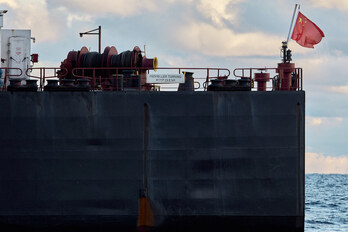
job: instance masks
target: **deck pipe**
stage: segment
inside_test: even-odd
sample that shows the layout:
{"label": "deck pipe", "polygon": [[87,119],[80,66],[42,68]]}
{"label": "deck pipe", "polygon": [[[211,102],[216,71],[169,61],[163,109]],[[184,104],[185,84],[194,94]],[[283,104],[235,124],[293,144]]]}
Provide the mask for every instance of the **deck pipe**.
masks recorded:
{"label": "deck pipe", "polygon": [[260,72],[262,73],[255,73],[254,75],[254,79],[257,83],[257,90],[260,91],[266,91],[267,86],[267,82],[270,81],[270,73],[264,73]]}
{"label": "deck pipe", "polygon": [[280,86],[280,90],[284,91],[288,91],[291,89],[292,75],[292,74],[295,70],[295,64],[293,63],[278,63],[278,67],[276,71],[278,74],[279,72]]}

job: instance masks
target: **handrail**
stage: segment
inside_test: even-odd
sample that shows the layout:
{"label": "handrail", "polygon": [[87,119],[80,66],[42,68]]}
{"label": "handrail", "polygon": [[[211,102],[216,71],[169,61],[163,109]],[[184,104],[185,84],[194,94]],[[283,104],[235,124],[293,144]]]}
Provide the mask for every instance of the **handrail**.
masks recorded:
{"label": "handrail", "polygon": [[[247,78],[251,80],[253,80],[253,75],[255,72],[253,71],[263,71],[272,70],[276,73],[278,73],[277,70],[289,69],[287,68],[267,68],[264,67],[260,68],[235,68],[233,71],[233,75],[238,78]],[[303,72],[302,68],[295,68],[293,73],[294,73],[296,77],[295,82],[296,80],[296,90],[303,90]],[[237,75],[236,71],[240,71],[241,73],[241,75]],[[249,75],[246,75],[246,73],[248,70]],[[275,78],[270,78],[273,79]]]}
{"label": "handrail", "polygon": [[[65,77],[67,76],[68,72],[69,71],[65,68],[55,67],[39,67],[35,68],[31,67],[26,70],[26,75],[29,77],[35,78],[39,79],[40,83],[40,89],[42,90],[45,83],[45,80],[51,78],[58,78],[58,70],[59,71],[64,70],[64,72],[60,74],[59,75]],[[40,70],[40,76],[36,76],[29,74],[34,70]],[[48,70],[53,70],[54,75],[48,76],[46,76],[46,74]]]}
{"label": "handrail", "polygon": [[[95,67],[87,68],[83,67],[85,68],[75,68],[72,70],[72,74],[75,78],[79,78],[83,79],[89,76],[82,76],[75,73],[78,70],[124,70],[130,70],[143,71],[147,71],[150,69],[146,67]],[[229,77],[231,73],[229,69],[225,68],[192,68],[172,67],[159,67],[155,69],[158,70],[178,70],[179,72],[183,70],[206,70],[209,77],[209,71],[218,71],[218,76],[220,72],[221,71],[227,71],[228,73],[227,75],[223,75]]]}
{"label": "handrail", "polygon": [[[74,68],[72,71],[72,76],[76,79],[89,79],[93,81],[94,84],[99,77],[98,81],[101,82],[100,78],[102,77],[95,75],[98,70],[102,71],[106,71],[109,73],[105,76],[110,76],[110,71],[115,71],[117,76],[120,72],[118,71],[127,70],[132,70],[141,72],[145,73],[150,71],[149,68],[145,67],[93,67],[89,68]],[[193,70],[206,71],[206,81],[204,82],[209,82],[210,78],[211,78],[210,73],[212,71],[217,71],[217,76],[214,76],[214,78],[218,78],[227,79],[230,75],[231,73],[229,69],[225,68],[203,68],[177,67],[159,67],[155,69],[158,70],[178,70],[179,73],[183,71],[184,70]],[[92,71],[92,76],[86,76],[85,73],[87,70]],[[226,75],[220,75],[221,71],[226,71]],[[108,79],[108,77],[104,77],[101,79]],[[195,79],[201,79],[203,78],[199,78],[195,77]]]}
{"label": "handrail", "polygon": [[[22,69],[18,68],[13,68],[1,67],[0,69],[5,70],[4,83],[2,88],[1,91],[6,91],[6,86],[7,78],[10,77],[20,77],[23,73]],[[8,74],[9,70],[16,70],[20,71],[19,74]]]}
{"label": "handrail", "polygon": [[[69,74],[69,78],[76,79],[88,79],[94,82],[91,83],[92,90],[101,87],[102,81],[111,79],[111,73],[116,74],[116,76],[124,70],[132,70],[137,71],[141,74],[149,73],[151,69],[144,67],[102,67],[80,68],[73,68],[70,75],[66,68],[54,67],[38,67],[36,68],[28,68],[25,73],[28,77],[37,78],[40,82],[40,90],[43,90],[46,79],[53,78],[65,79]],[[156,70],[177,70],[179,74],[184,71],[192,71],[196,70],[205,72],[207,77],[194,77],[195,81],[194,83],[199,86],[193,88],[198,90],[202,85],[205,91],[211,79],[215,78],[223,80],[223,81],[229,77],[232,72],[226,68],[203,68],[195,67],[197,68],[183,67],[160,67]],[[252,85],[254,81],[253,76],[257,71],[274,71],[274,73],[279,73],[279,70],[287,68],[267,68],[264,67],[260,68],[234,68],[233,73],[234,77],[243,79],[244,78],[249,78]],[[302,68],[294,68],[293,75],[293,82],[292,90],[303,90],[303,72]],[[4,85],[1,90],[6,92],[6,83],[9,77],[18,77],[22,75],[23,71],[19,68],[0,68],[3,69],[5,74],[4,79]],[[279,84],[283,81],[276,76],[269,78],[274,81],[273,86],[273,90],[279,88]],[[18,74],[9,74],[9,70],[18,70]],[[35,70],[39,70],[39,76],[31,74]],[[150,83],[148,86],[155,88],[158,86]],[[169,85],[166,89],[175,88],[174,86]],[[218,75],[211,75],[212,71],[216,72]],[[225,72],[227,75],[221,75],[221,72]]]}

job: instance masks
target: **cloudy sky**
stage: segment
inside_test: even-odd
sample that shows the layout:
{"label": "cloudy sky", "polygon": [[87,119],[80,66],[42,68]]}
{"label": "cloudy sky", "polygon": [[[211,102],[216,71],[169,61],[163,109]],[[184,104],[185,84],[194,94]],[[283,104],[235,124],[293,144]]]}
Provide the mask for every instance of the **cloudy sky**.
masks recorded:
{"label": "cloudy sky", "polygon": [[348,173],[348,77],[347,73],[348,59],[348,29],[345,25],[348,20],[348,0],[342,0],[210,0],[6,0],[0,0],[0,9],[9,9],[4,18],[4,28],[31,29],[36,41],[32,46],[32,53],[38,53],[40,62],[37,66],[59,66],[70,50],[79,50],[84,45],[94,51],[98,50],[97,37],[92,36],[80,38],[78,33],[87,31],[102,26],[102,49],[106,46],[115,46],[119,52],[132,49],[136,45],[142,48],[145,43],[148,57],[158,56],[160,66],[225,67],[232,70],[238,67],[275,67],[279,60],[281,41],[286,40],[295,3],[299,3],[301,7],[300,11],[319,26],[325,34],[325,38],[313,49],[300,47],[293,41],[288,45],[293,51],[293,62],[304,69],[304,87],[306,94],[306,173]]}

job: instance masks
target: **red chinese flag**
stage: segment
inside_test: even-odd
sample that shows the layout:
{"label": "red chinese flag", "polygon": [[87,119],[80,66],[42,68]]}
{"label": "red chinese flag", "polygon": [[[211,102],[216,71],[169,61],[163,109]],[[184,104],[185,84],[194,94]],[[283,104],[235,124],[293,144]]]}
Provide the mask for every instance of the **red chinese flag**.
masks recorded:
{"label": "red chinese flag", "polygon": [[298,16],[293,31],[291,38],[291,39],[295,40],[298,44],[304,47],[313,48],[314,48],[313,44],[314,45],[319,43],[325,35],[324,34],[320,28],[300,12],[299,11]]}

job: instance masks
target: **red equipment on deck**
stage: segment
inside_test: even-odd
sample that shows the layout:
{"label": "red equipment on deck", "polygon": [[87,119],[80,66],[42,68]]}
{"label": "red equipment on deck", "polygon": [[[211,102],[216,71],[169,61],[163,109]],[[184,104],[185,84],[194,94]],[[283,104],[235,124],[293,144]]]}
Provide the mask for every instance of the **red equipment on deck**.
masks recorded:
{"label": "red equipment on deck", "polygon": [[[94,52],[89,52],[86,47],[82,47],[80,51],[70,51],[66,59],[62,62],[60,68],[68,71],[68,73],[63,75],[58,75],[59,79],[65,78],[68,79],[75,79],[76,75],[80,76],[97,78],[95,80],[91,78],[91,81],[100,83],[91,83],[94,84],[101,85],[102,89],[108,89],[112,85],[111,80],[113,75],[124,74],[117,71],[130,70],[128,69],[143,67],[140,71],[141,81],[141,85],[144,85],[146,80],[145,74],[147,70],[156,69],[158,66],[158,61],[156,57],[150,59],[145,56],[143,57],[139,47],[135,46],[132,51],[126,51],[119,54],[117,50],[114,46],[104,48],[104,53]],[[74,68],[87,68],[83,73],[73,73]],[[88,70],[88,68],[107,68],[103,70]],[[119,70],[117,68],[125,68]],[[114,70],[109,68],[115,68]]]}

